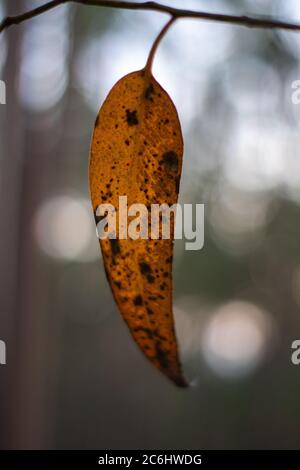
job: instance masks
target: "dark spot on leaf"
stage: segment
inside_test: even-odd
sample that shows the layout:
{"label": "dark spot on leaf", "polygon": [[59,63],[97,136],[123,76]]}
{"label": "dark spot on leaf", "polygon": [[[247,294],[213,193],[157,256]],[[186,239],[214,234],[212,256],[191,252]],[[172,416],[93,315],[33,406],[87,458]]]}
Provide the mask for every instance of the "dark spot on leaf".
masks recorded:
{"label": "dark spot on leaf", "polygon": [[136,110],[132,111],[131,112],[128,108],[126,111],[126,120],[129,126],[131,126],[138,125],[139,121],[138,122],[137,112]]}
{"label": "dark spot on leaf", "polygon": [[138,306],[143,304],[143,300],[141,295],[137,295],[134,299],[133,301],[134,305]]}
{"label": "dark spot on leaf", "polygon": [[152,284],[153,282],[154,284],[155,278],[153,275],[149,274],[146,276],[148,282]]}
{"label": "dark spot on leaf", "polygon": [[148,337],[152,338],[153,337],[152,330],[148,328],[140,326],[133,329],[134,332],[141,332],[145,333]]}
{"label": "dark spot on leaf", "polygon": [[114,281],[114,283],[120,290],[122,286],[122,285],[120,281]]}
{"label": "dark spot on leaf", "polygon": [[156,356],[156,357],[160,364],[162,368],[163,368],[167,369],[169,365],[168,357],[165,351],[162,349],[160,340],[155,344]]}
{"label": "dark spot on leaf", "polygon": [[115,256],[119,254],[120,252],[119,240],[115,239],[109,239],[110,243],[113,256]]}
{"label": "dark spot on leaf", "polygon": [[149,264],[143,261],[139,263],[140,271],[140,272],[145,275],[146,274],[150,274],[152,272],[151,268]]}
{"label": "dark spot on leaf", "polygon": [[162,159],[162,160],[158,163],[163,164],[169,169],[172,171],[177,171],[178,169],[178,158],[177,154],[173,151],[170,151],[163,154]]}
{"label": "dark spot on leaf", "polygon": [[148,100],[153,101],[154,88],[152,84],[150,84],[147,88],[145,92],[145,98]]}

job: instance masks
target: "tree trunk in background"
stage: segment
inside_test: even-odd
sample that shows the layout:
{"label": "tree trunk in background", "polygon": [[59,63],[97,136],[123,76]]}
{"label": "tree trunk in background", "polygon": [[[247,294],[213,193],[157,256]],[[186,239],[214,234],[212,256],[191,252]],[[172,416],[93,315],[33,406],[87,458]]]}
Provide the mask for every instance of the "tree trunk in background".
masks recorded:
{"label": "tree trunk in background", "polygon": [[[10,447],[13,442],[14,431],[11,420],[14,404],[10,400],[15,376],[15,357],[16,333],[15,328],[17,315],[18,295],[17,291],[19,242],[21,236],[20,229],[20,200],[22,175],[24,160],[23,142],[24,138],[23,125],[24,115],[20,112],[16,90],[19,76],[20,50],[22,34],[22,28],[12,28],[7,31],[8,54],[3,77],[6,84],[6,105],[1,105],[1,111],[4,115],[2,132],[4,137],[3,148],[4,152],[1,157],[0,210],[2,216],[0,254],[1,263],[0,268],[1,281],[0,286],[0,303],[1,307],[0,314],[1,329],[0,334],[1,339],[5,340],[7,347],[7,365],[1,368],[0,403],[0,414],[3,418],[1,430],[1,441],[4,448]],[[22,0],[10,0],[7,4],[7,14],[12,15],[24,9],[26,3]]]}
{"label": "tree trunk in background", "polygon": [[[2,214],[6,214],[6,221],[2,229],[1,260],[2,277],[3,281],[1,287],[3,313],[8,317],[5,321],[7,332],[0,335],[7,343],[8,355],[6,373],[10,375],[9,385],[5,390],[5,396],[2,402],[5,409],[6,437],[2,440],[4,448],[25,449],[41,449],[51,447],[51,412],[54,394],[54,380],[51,353],[56,332],[56,307],[53,293],[56,283],[56,265],[45,261],[40,255],[34,239],[33,224],[37,209],[51,191],[58,172],[59,137],[54,146],[49,145],[49,135],[59,135],[63,126],[63,114],[60,109],[49,110],[56,117],[49,126],[45,125],[36,130],[34,125],[44,117],[29,113],[22,106],[16,93],[20,69],[20,48],[23,31],[30,26],[30,22],[14,27],[9,30],[9,52],[5,78],[8,86],[6,113],[5,155],[2,167],[3,180],[0,187],[1,194]],[[9,15],[26,10],[26,1],[9,0]],[[65,104],[63,99],[58,107]],[[4,373],[3,381],[7,382]]]}

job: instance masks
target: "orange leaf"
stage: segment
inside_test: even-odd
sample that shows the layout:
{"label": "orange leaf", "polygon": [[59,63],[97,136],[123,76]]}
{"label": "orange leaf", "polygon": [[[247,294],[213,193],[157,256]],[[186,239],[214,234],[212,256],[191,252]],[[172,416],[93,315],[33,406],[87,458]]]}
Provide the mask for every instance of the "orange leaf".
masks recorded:
{"label": "orange leaf", "polygon": [[[177,202],[182,164],[183,143],[180,125],[176,109],[171,99],[147,69],[128,74],[115,84],[105,101],[96,120],[91,149],[90,168],[90,189],[96,224],[100,220],[95,213],[100,204],[113,204],[119,216],[119,196],[127,196],[127,205],[138,203],[143,204],[149,208],[151,204],[166,204],[171,205]],[[180,367],[172,310],[172,269],[174,222],[172,218],[170,239],[120,239],[118,223],[116,229],[116,239],[105,239],[100,241],[107,278],[120,311],[139,347],[152,363],[179,386],[186,386]],[[124,222],[130,223],[132,216]]]}

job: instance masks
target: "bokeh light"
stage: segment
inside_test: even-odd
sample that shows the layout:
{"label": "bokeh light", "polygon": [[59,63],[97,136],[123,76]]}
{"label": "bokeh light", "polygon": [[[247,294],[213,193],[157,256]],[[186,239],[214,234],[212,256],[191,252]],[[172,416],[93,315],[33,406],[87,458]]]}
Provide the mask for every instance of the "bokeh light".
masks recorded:
{"label": "bokeh light", "polygon": [[90,202],[84,198],[74,197],[67,195],[53,197],[42,204],[37,212],[35,220],[35,233],[38,244],[45,254],[58,260],[67,261],[88,262],[99,258],[100,252],[96,235],[95,228]]}
{"label": "bokeh light", "polygon": [[211,317],[204,328],[203,335],[202,350],[207,364],[215,374],[221,377],[237,377],[246,375],[258,366],[263,359],[268,348],[272,333],[273,326],[269,314],[256,305],[248,302],[234,301],[220,307]]}

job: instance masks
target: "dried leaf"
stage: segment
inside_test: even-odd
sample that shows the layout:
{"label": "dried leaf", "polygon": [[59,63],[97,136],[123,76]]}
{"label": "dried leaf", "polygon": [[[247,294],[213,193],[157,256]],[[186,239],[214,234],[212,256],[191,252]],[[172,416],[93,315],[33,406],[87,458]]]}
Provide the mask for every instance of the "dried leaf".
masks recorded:
{"label": "dried leaf", "polygon": [[[105,101],[96,120],[91,150],[90,167],[90,187],[94,214],[100,204],[109,203],[118,209],[120,196],[127,196],[128,207],[132,204],[141,203],[150,208],[151,204],[173,204],[177,202],[182,164],[183,143],[180,125],[176,109],[171,99],[147,69],[128,74],[115,84]],[[174,221],[171,223],[171,239],[120,239],[117,225],[117,239],[100,240],[106,273],[116,302],[137,344],[152,363],[179,386],[186,386],[180,367],[172,310],[172,268]],[[128,217],[128,225],[132,218]],[[99,219],[96,215],[96,224]]]}

